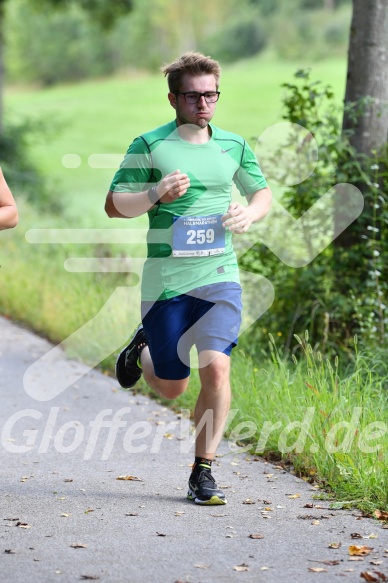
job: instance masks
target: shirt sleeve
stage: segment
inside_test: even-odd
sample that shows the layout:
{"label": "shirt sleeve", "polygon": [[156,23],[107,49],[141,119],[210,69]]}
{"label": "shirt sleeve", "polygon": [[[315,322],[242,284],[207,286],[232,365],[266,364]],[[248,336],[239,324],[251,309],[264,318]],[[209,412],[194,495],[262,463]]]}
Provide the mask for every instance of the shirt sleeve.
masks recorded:
{"label": "shirt sleeve", "polygon": [[236,185],[242,196],[246,196],[254,194],[257,191],[267,187],[267,182],[260,168],[259,164],[253,151],[248,144],[244,140],[244,145],[240,165],[233,178]]}
{"label": "shirt sleeve", "polygon": [[156,182],[152,166],[152,158],[147,142],[141,137],[137,137],[129,147],[121,165],[115,174],[109,189],[114,192],[138,192],[149,188],[149,183]]}

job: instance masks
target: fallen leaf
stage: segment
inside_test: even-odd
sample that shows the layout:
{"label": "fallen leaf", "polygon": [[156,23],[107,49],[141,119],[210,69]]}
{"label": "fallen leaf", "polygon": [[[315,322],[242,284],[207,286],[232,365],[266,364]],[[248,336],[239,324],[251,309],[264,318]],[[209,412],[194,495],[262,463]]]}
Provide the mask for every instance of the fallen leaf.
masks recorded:
{"label": "fallen leaf", "polygon": [[5,518],[2,520],[13,521],[18,521],[21,519],[19,518]]}
{"label": "fallen leaf", "polygon": [[335,549],[337,549],[341,547],[341,543],[339,542],[331,542],[333,543],[329,543],[328,548]]}
{"label": "fallen leaf", "polygon": [[27,524],[28,523],[17,522],[15,526],[18,527],[26,529],[31,528],[31,525]]}
{"label": "fallen leaf", "polygon": [[296,494],[286,496],[290,499],[295,499],[300,498],[300,493],[296,493]]}
{"label": "fallen leaf", "polygon": [[365,556],[369,554],[373,549],[373,548],[363,545],[364,546],[356,545],[351,545],[348,547],[349,555],[354,556]]}
{"label": "fallen leaf", "polygon": [[98,576],[93,575],[89,575],[85,574],[86,575],[81,575],[81,580],[97,580],[101,578]]}
{"label": "fallen leaf", "polygon": [[320,521],[318,520],[314,520],[310,523],[313,525],[319,525],[320,523]]}
{"label": "fallen leaf", "polygon": [[158,532],[156,532],[157,536],[163,537],[168,536],[166,534]]}
{"label": "fallen leaf", "polygon": [[341,561],[339,560],[310,560],[308,561],[315,562],[327,565],[334,566],[340,564]]}
{"label": "fallen leaf", "polygon": [[203,569],[207,569],[211,566],[207,564],[194,564],[195,569],[196,568]]}
{"label": "fallen leaf", "polygon": [[73,482],[73,479],[67,478],[66,477],[63,481],[67,483]]}
{"label": "fallen leaf", "polygon": [[67,513],[63,513],[59,516],[64,517],[68,517],[71,515]]}
{"label": "fallen leaf", "polygon": [[94,509],[90,508],[86,509],[86,511],[85,509],[84,514],[88,514],[94,512]]}
{"label": "fallen leaf", "polygon": [[254,533],[249,535],[249,538],[254,539],[263,539],[264,537],[265,536],[257,533]]}
{"label": "fallen leaf", "polygon": [[364,560],[363,557],[355,556],[351,556],[347,559],[350,561],[362,561]]}
{"label": "fallen leaf", "polygon": [[381,581],[385,582],[387,581],[387,577],[381,572],[377,571],[373,571],[373,573],[377,574],[377,575]]}
{"label": "fallen leaf", "polygon": [[371,573],[366,571],[360,573],[360,577],[369,582],[378,582],[376,581],[380,580]]}
{"label": "fallen leaf", "polygon": [[359,533],[351,533],[350,535],[352,539],[361,539],[364,537]]}
{"label": "fallen leaf", "polygon": [[7,554],[16,554],[17,551],[13,549],[5,549],[4,553],[5,552]]}
{"label": "fallen leaf", "polygon": [[321,572],[327,572],[327,569],[318,567],[314,568],[315,567],[309,567],[308,570],[310,572],[320,573]]}
{"label": "fallen leaf", "polygon": [[384,562],[380,560],[372,560],[371,559],[370,564],[376,565],[376,566],[381,564]]}
{"label": "fallen leaf", "polygon": [[255,504],[255,501],[252,500],[248,498],[248,499],[245,500],[241,503],[246,504]]}
{"label": "fallen leaf", "polygon": [[129,516],[137,516],[140,514],[136,513],[127,513],[124,515]]}
{"label": "fallen leaf", "polygon": [[249,571],[249,566],[247,564],[243,563],[244,564],[238,565],[233,567],[233,570],[240,572]]}
{"label": "fallen leaf", "polygon": [[119,476],[115,479],[119,480],[130,481],[144,481],[140,478],[135,476],[129,475],[121,475],[123,476]]}
{"label": "fallen leaf", "polygon": [[87,548],[87,545],[82,543],[74,543],[69,546],[72,548],[76,548],[74,549],[83,548]]}
{"label": "fallen leaf", "polygon": [[375,510],[374,515],[378,520],[383,520],[383,521],[387,520],[388,522],[388,511]]}
{"label": "fallen leaf", "polygon": [[185,512],[183,511],[177,511],[173,514],[176,516],[180,516],[185,514]]}

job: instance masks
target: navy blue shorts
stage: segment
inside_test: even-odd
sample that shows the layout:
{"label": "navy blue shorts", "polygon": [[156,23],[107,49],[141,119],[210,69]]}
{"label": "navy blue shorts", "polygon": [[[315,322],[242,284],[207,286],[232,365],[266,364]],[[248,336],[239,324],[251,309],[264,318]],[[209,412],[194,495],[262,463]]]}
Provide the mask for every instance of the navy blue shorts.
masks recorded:
{"label": "navy blue shorts", "polygon": [[177,380],[187,378],[190,373],[190,350],[194,344],[199,352],[206,350],[213,350],[230,355],[231,351],[238,341],[238,334],[241,323],[241,312],[242,308],[241,297],[242,290],[239,284],[232,282],[225,282],[200,287],[187,294],[180,295],[173,298],[154,302],[143,301],[141,306],[142,320],[156,375],[161,379]]}

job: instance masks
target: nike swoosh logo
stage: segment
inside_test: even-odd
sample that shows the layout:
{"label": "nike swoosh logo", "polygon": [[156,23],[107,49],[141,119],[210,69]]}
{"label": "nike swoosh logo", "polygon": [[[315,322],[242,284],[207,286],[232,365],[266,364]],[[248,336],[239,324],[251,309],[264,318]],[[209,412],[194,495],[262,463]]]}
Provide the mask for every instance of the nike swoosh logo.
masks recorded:
{"label": "nike swoosh logo", "polygon": [[235,148],[232,148],[234,147],[230,148],[226,150],[221,149],[221,153],[224,154],[228,152],[233,149]]}

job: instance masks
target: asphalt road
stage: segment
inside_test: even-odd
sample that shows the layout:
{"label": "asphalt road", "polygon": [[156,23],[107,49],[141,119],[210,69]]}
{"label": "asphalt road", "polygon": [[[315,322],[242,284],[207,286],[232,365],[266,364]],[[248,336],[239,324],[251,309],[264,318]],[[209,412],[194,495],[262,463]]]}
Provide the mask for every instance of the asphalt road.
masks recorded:
{"label": "asphalt road", "polygon": [[[331,583],[340,577],[349,582],[364,581],[360,573],[370,572],[377,582],[388,576],[388,532],[378,521],[361,517],[359,511],[331,510],[329,501],[316,500],[317,491],[313,486],[275,466],[231,450],[227,442],[222,443],[214,472],[218,483],[227,493],[228,505],[215,507],[198,507],[184,498],[193,452],[188,422],[147,398],[122,391],[115,380],[72,360],[31,332],[0,317],[0,427],[2,431],[0,477],[0,581],[15,583],[70,582],[84,580],[118,583],[203,583],[234,582],[277,583],[310,582]],[[360,545],[372,548],[368,555],[351,560],[349,545]],[[46,361],[40,372],[35,363],[46,353]],[[57,386],[67,387],[57,394]],[[339,548],[328,548],[333,542]],[[363,538],[354,539],[355,532]]]}

